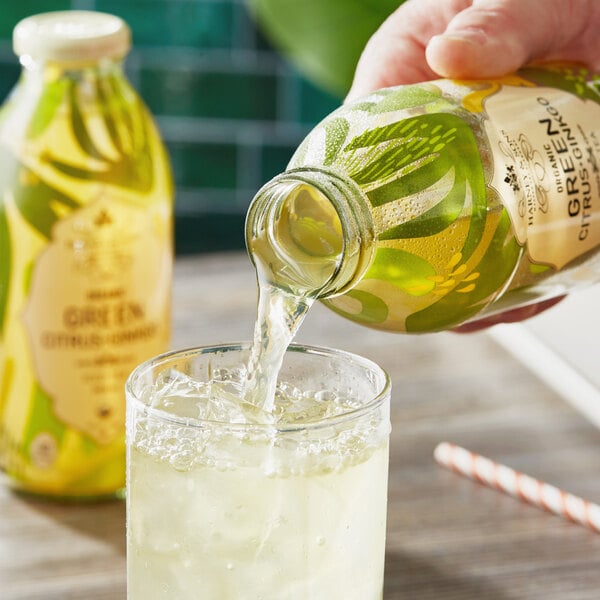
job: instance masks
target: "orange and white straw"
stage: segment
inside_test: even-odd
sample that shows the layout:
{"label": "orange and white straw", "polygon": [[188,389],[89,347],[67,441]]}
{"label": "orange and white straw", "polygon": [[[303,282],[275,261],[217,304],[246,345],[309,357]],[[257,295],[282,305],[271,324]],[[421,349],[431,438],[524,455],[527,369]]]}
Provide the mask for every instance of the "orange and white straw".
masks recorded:
{"label": "orange and white straw", "polygon": [[600,506],[505,466],[451,443],[444,442],[435,447],[434,456],[439,464],[480,483],[496,489],[523,501],[582,525],[600,534]]}

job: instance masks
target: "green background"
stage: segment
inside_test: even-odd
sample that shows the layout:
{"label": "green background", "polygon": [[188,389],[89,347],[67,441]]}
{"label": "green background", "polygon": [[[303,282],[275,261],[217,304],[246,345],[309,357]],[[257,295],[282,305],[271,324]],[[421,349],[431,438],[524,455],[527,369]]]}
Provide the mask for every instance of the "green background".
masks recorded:
{"label": "green background", "polygon": [[19,64],[11,49],[12,29],[19,20],[32,14],[53,10],[77,9],[105,11],[121,16],[132,27],[134,47],[126,62],[127,74],[155,116],[172,159],[176,189],[176,249],[179,254],[244,248],[243,226],[247,207],[256,190],[267,180],[284,169],[292,153],[313,126],[340,103],[341,96],[328,93],[313,85],[275,51],[257,29],[244,0],[24,0],[16,1],[0,0],[0,97],[4,99],[18,78]]}

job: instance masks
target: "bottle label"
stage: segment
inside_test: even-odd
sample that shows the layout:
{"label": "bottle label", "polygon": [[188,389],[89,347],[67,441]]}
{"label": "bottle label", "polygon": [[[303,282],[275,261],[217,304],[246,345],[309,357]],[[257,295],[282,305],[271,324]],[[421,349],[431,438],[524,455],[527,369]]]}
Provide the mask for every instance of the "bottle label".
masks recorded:
{"label": "bottle label", "polygon": [[497,192],[508,210],[519,243],[525,245],[532,261],[560,269],[600,244],[600,130],[600,105],[593,100],[585,100],[567,92],[545,87],[517,87],[507,86],[484,101],[485,110],[489,117],[485,122],[486,132],[492,146],[493,172],[490,184]]}
{"label": "bottle label", "polygon": [[168,339],[171,257],[170,242],[162,243],[153,230],[152,214],[112,198],[100,198],[54,225],[51,241],[37,260],[32,276],[30,292],[23,319],[29,337],[35,371],[40,385],[52,400],[54,413],[63,422],[101,444],[108,444],[124,432],[124,383],[131,370],[143,360],[165,350]]}

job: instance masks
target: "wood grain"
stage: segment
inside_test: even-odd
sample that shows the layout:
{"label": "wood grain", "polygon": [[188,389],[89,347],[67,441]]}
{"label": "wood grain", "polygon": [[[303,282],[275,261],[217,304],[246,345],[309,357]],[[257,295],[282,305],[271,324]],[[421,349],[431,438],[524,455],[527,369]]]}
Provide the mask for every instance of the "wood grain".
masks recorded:
{"label": "wood grain", "polygon": [[[319,305],[309,314],[298,339],[303,342],[337,347],[360,353],[380,363],[393,376],[393,400],[385,600],[597,600],[600,596],[600,535],[460,477],[438,466],[431,455],[438,442],[448,440],[591,500],[600,502],[600,433],[484,333],[461,335],[448,333],[418,336],[405,336],[374,331],[349,323]],[[0,488],[0,600],[115,600],[125,598],[125,513],[122,501],[78,505],[60,504],[17,496],[4,484]],[[254,272],[245,254],[236,254],[185,258],[177,261],[174,288],[174,325],[173,346],[178,348],[250,338],[256,305]]]}

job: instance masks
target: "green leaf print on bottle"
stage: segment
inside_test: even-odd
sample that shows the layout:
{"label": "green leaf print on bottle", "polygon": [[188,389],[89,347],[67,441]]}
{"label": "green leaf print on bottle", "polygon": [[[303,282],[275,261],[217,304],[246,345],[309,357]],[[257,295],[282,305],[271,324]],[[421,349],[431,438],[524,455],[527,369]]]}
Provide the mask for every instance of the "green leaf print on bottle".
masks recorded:
{"label": "green leaf print on bottle", "polygon": [[[41,167],[51,166],[52,171],[37,169],[28,157],[28,150],[25,146],[13,149],[0,148],[0,193],[5,194],[9,186],[15,204],[24,219],[45,238],[49,239],[55,222],[69,212],[81,206],[81,202],[65,192],[69,187],[69,180],[92,181],[128,188],[143,193],[149,192],[153,184],[153,166],[146,121],[141,116],[146,110],[115,77],[98,78],[92,77],[87,81],[61,79],[45,87],[27,130],[27,139],[35,143],[45,144],[41,139],[59,112],[66,113],[73,140],[88,159],[86,163],[65,160],[46,151],[40,153],[37,164]],[[82,87],[86,87],[86,95],[92,93],[91,101],[101,118],[101,125],[105,133],[100,140],[92,134],[93,127],[82,109],[84,102],[90,103],[90,98],[83,99]],[[7,290],[0,291],[0,312],[6,300]],[[1,235],[0,241],[5,247],[8,243],[8,235]],[[10,268],[9,262],[5,261],[4,268]],[[86,114],[94,112],[87,107]],[[106,139],[112,147],[106,147]]]}
{"label": "green leaf print on bottle", "polygon": [[65,80],[59,79],[47,83],[42,90],[39,101],[36,106],[28,126],[27,134],[27,138],[32,139],[36,138],[42,134],[53,120],[56,113],[63,101],[67,88]]}
{"label": "green leaf print on bottle", "polygon": [[[378,249],[373,264],[365,276],[365,279],[385,281],[406,293],[416,296],[424,295],[432,291],[435,285],[431,278],[436,274],[430,263],[413,254],[398,249],[382,247]],[[352,318],[357,321],[367,324],[376,324],[385,322],[389,314],[389,308],[383,299],[365,290],[353,289],[345,294],[346,298],[350,298],[350,302],[345,301],[346,308],[353,307]],[[326,304],[335,311],[341,314],[351,314],[330,301],[324,300]]]}
{"label": "green leaf print on bottle", "polygon": [[539,86],[561,89],[582,98],[600,102],[599,92],[600,82],[600,76],[591,76],[589,70],[582,66],[576,66],[570,65],[558,64],[542,68],[530,67],[522,69],[520,72],[521,76]]}
{"label": "green leaf print on bottle", "polygon": [[447,101],[443,100],[441,90],[437,85],[424,83],[420,85],[408,86],[401,90],[397,88],[389,88],[377,91],[377,95],[384,98],[377,103],[372,105],[369,109],[372,114],[391,112],[401,110],[405,110],[426,105],[434,104],[440,100],[448,105]]}
{"label": "green leaf print on bottle", "polygon": [[[85,167],[64,161],[54,156],[47,156],[47,162],[60,173],[81,180],[89,180],[131,189],[143,193],[148,193],[153,187],[153,176],[152,153],[149,147],[149,136],[145,119],[141,117],[146,111],[139,101],[132,100],[120,84],[113,79],[101,84],[96,80],[92,82],[98,111],[102,119],[102,125],[113,148],[102,148],[99,141],[95,140],[89,123],[83,117],[79,87],[75,81],[71,83],[68,97],[71,129],[80,149],[93,160]],[[111,85],[114,92],[112,102],[104,104],[107,92],[103,86]],[[119,128],[119,123],[125,125]]]}
{"label": "green leaf print on bottle", "polygon": [[[377,228],[378,247],[371,267],[356,287],[343,298],[325,301],[331,308],[358,321],[387,328],[393,306],[407,306],[408,319],[397,327],[415,331],[447,328],[467,312],[475,314],[510,275],[519,255],[519,246],[502,247],[510,225],[507,215],[490,215],[482,161],[475,136],[464,114],[444,111],[410,115],[410,108],[428,105],[451,107],[436,86],[412,87],[379,91],[384,97],[370,112],[376,115],[398,111],[408,111],[407,117],[377,126],[365,128],[351,137],[353,118],[358,112],[351,106],[340,110],[337,118],[325,125],[327,163],[345,172],[360,186],[371,204]],[[339,144],[342,130],[350,133],[345,144]],[[501,258],[503,267],[487,268],[492,262]],[[441,238],[453,240],[453,245],[441,245]],[[341,129],[339,123],[347,119],[349,127]]]}
{"label": "green leaf print on bottle", "polygon": [[510,234],[511,224],[507,212],[503,211],[497,227],[484,255],[477,265],[478,277],[468,282],[469,276],[463,278],[455,277],[451,291],[441,296],[437,302],[421,310],[406,317],[406,331],[435,331],[447,329],[475,315],[492,301],[506,281],[510,278],[515,266],[523,251],[514,238]]}
{"label": "green leaf print on bottle", "polygon": [[347,120],[342,118],[334,118],[325,125],[325,134],[326,138],[325,151],[325,157],[323,163],[326,166],[332,164],[339,153],[347,137],[349,129],[349,124]]}
{"label": "green leaf print on bottle", "polygon": [[6,310],[9,293],[9,287],[12,256],[10,236],[4,205],[0,201],[0,257],[3,257],[0,261],[0,338],[3,334],[5,321],[6,319]]}
{"label": "green leaf print on bottle", "polygon": [[[3,199],[10,197],[23,218],[43,237],[49,239],[53,225],[63,213],[79,206],[77,201],[46,183],[40,176],[27,166],[8,149],[4,146],[0,146],[0,194]],[[8,244],[9,240],[7,233],[0,243]]]}

